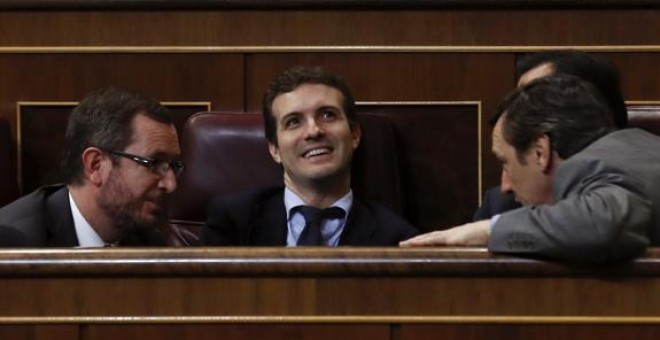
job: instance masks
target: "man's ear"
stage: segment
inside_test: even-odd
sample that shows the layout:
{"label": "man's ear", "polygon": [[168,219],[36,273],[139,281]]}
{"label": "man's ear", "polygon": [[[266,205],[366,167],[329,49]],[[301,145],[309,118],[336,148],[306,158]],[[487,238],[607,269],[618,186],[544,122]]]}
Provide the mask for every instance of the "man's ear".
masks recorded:
{"label": "man's ear", "polygon": [[536,165],[540,167],[543,172],[549,172],[552,164],[552,150],[550,137],[545,134],[536,139],[534,143],[534,160]]}
{"label": "man's ear", "polygon": [[276,163],[281,164],[281,158],[279,152],[279,147],[274,144],[270,142],[268,144],[269,152],[271,156]]}
{"label": "man's ear", "polygon": [[352,123],[351,125],[351,129],[352,139],[353,149],[355,149],[359,146],[361,139],[361,128],[360,124],[356,123]]}
{"label": "man's ear", "polygon": [[96,147],[88,147],[82,152],[81,159],[83,167],[83,176],[91,183],[97,186],[99,186],[103,183],[104,179],[103,172],[103,166],[104,152]]}

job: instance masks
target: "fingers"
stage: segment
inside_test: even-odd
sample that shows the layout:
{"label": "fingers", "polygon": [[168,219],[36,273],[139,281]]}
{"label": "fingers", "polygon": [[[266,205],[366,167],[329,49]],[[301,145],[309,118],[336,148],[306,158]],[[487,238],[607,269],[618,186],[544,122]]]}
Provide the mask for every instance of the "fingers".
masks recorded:
{"label": "fingers", "polygon": [[423,234],[401,242],[399,244],[400,247],[420,247],[429,246],[446,245],[446,239],[444,230]]}

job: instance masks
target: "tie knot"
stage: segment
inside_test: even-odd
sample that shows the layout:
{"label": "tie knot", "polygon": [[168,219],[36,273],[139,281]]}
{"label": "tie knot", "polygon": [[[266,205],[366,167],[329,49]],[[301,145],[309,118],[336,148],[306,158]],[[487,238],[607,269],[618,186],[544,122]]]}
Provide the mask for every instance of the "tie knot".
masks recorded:
{"label": "tie knot", "polygon": [[343,218],[345,214],[344,209],[337,207],[331,207],[323,209],[318,208],[310,206],[301,206],[298,211],[302,214],[305,219],[306,223],[312,224],[316,224],[320,223],[324,220],[329,219],[336,219]]}
{"label": "tie knot", "polygon": [[345,216],[344,210],[338,207],[332,207],[324,209],[321,209],[309,206],[302,206],[298,208],[298,212],[303,215],[306,224],[298,239],[297,244],[299,246],[318,246],[325,245],[325,241],[322,236],[321,227],[323,220],[341,218]]}

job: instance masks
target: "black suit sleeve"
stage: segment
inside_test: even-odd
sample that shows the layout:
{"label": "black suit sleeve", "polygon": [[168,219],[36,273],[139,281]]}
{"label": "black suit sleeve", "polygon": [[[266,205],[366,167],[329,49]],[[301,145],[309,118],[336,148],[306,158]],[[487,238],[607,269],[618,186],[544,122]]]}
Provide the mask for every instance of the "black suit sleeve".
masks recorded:
{"label": "black suit sleeve", "polygon": [[3,225],[0,225],[0,247],[25,247],[29,246],[29,242],[26,236],[21,232],[11,227]]}
{"label": "black suit sleeve", "polygon": [[231,214],[231,209],[227,206],[228,204],[226,197],[216,197],[210,203],[207,214],[207,220],[202,232],[202,244],[208,246],[230,246],[239,244],[239,231],[235,221]]}

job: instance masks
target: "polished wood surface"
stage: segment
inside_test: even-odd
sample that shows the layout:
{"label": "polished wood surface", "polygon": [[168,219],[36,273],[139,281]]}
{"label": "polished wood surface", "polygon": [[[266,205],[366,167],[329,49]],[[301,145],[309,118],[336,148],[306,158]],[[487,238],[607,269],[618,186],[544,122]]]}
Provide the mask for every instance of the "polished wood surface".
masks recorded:
{"label": "polished wood surface", "polygon": [[516,46],[525,50],[540,46],[660,46],[660,36],[653,34],[660,26],[660,10],[635,7],[622,9],[612,8],[598,8],[587,10],[560,8],[548,9],[522,9],[516,8],[481,10],[459,9],[416,9],[394,10],[361,9],[349,10],[329,9],[307,10],[205,10],[167,11],[163,10],[137,11],[120,10],[112,11],[0,11],[0,46],[11,52],[18,47],[153,47],[203,47],[211,50],[215,47],[250,47],[254,48],[311,47],[340,46],[356,48],[374,46],[381,47],[416,46],[488,49],[494,47]]}
{"label": "polished wood surface", "polygon": [[15,249],[0,251],[0,334],[1,338],[53,339],[53,333],[73,339],[131,339],[159,337],[165,339],[206,339],[214,337],[251,339],[330,338],[365,339],[426,339],[442,337],[517,339],[556,336],[582,337],[591,334],[649,339],[656,335],[660,318],[660,249],[649,250],[645,256],[632,262],[600,267],[581,267],[491,254],[481,248],[400,249],[392,248],[355,249],[229,248],[178,248],[174,249]]}
{"label": "polished wood surface", "polygon": [[93,276],[121,276],[130,272],[132,276],[167,276],[174,277],[191,275],[198,276],[294,276],[298,277],[321,276],[382,276],[403,277],[431,275],[435,277],[450,276],[480,276],[565,277],[603,276],[612,277],[660,277],[660,249],[651,248],[645,256],[634,261],[604,266],[589,266],[571,265],[489,253],[485,248],[420,248],[408,249],[390,248],[350,247],[328,248],[210,247],[188,248],[116,248],[92,249],[5,249],[0,252],[0,276],[5,278],[50,276],[63,277],[86,275]]}
{"label": "polished wood surface", "polygon": [[480,8],[497,8],[524,7],[549,8],[557,6],[575,8],[604,7],[624,8],[634,6],[645,6],[650,7],[660,5],[659,0],[494,0],[353,0],[213,0],[70,0],[1,0],[0,9],[60,9],[64,8],[85,9],[91,8],[112,9],[121,8],[136,9],[145,8],[152,9],[157,8],[170,9],[213,8],[227,9],[244,8],[303,8],[307,9],[324,8],[369,8],[390,9],[413,8],[446,8],[457,7]]}
{"label": "polished wood surface", "polygon": [[[527,259],[493,255],[480,248],[456,249],[367,249],[207,248],[179,248],[175,249],[7,250],[0,253],[0,315],[7,317],[113,317],[124,316],[147,317],[185,316],[192,317],[263,317],[286,316],[375,318],[480,316],[485,317],[511,316],[620,317],[627,316],[652,317],[660,314],[660,298],[656,293],[660,283],[660,252],[652,249],[645,257],[629,263],[604,267],[578,267]],[[538,296],[564,296],[562,299],[539,299]]]}

